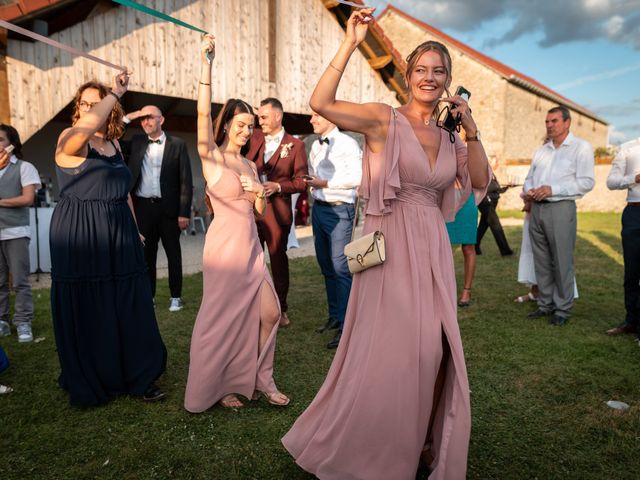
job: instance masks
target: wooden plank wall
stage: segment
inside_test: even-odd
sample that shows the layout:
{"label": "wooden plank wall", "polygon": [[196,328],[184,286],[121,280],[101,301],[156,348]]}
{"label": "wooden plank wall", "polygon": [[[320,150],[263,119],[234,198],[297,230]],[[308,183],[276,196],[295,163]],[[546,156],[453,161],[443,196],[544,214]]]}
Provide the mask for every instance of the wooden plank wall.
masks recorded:
{"label": "wooden plank wall", "polygon": [[[265,96],[279,97],[289,113],[309,113],[308,99],[320,74],[332,58],[344,35],[343,31],[320,0],[275,0],[275,82],[269,82],[269,1],[260,0],[141,0],[142,3],[216,34],[217,48],[212,89],[214,102],[222,103],[229,97],[240,97],[255,105]],[[130,90],[181,98],[195,98],[199,67],[200,34],[125,7],[117,7],[51,36],[56,40],[82,49],[102,58],[130,68],[133,72]],[[71,101],[78,86],[91,79],[109,82],[115,71],[83,58],[77,58],[41,43],[33,43],[10,39],[7,48],[7,67],[12,123],[26,140],[41,128]],[[339,92],[340,98],[358,102],[379,101],[396,104],[395,96],[357,52],[348,68]]]}

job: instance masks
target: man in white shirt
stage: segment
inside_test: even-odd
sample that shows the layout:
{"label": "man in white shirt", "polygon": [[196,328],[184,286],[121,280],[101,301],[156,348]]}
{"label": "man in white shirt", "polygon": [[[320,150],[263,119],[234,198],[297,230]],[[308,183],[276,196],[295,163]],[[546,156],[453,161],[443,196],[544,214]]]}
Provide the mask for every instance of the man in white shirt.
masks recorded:
{"label": "man in white shirt", "polygon": [[624,297],[626,313],[625,322],[607,331],[608,335],[630,334],[638,333],[640,325],[640,137],[622,145],[613,162],[611,170],[607,179],[607,187],[612,190],[627,190],[627,204],[622,214],[622,240],[624,264]]}
{"label": "man in white shirt", "polygon": [[167,256],[170,296],[169,311],[176,312],[183,308],[182,295],[182,262],[180,240],[180,232],[188,227],[191,213],[192,193],[192,178],[190,160],[186,144],[182,139],[168,135],[162,130],[164,118],[159,108],[150,104],[138,111],[130,113],[125,118],[125,122],[139,118],[145,134],[135,135],[128,141],[120,141],[132,176],[131,194],[139,230],[145,239],[144,251],[154,298],[156,291],[156,266],[158,246],[160,240]]}
{"label": "man in white shirt", "polygon": [[550,323],[557,326],[563,326],[569,318],[574,298],[574,267],[573,256],[576,240],[576,208],[575,201],[593,189],[595,183],[593,150],[590,144],[570,133],[571,118],[569,110],[562,105],[549,110],[545,122],[548,140],[535,152],[523,189],[527,200],[532,201],[529,230],[539,291],[538,309],[529,314],[529,318],[537,318],[553,314]]}
{"label": "man in white shirt", "polygon": [[[18,342],[23,343],[30,342],[34,339],[32,333],[33,303],[29,278],[30,268],[29,249],[30,235],[29,208],[34,202],[36,192],[41,186],[39,174],[32,164],[22,161],[21,143],[17,131],[11,126],[0,124],[0,336],[7,336],[11,333],[9,321],[9,290],[8,277],[11,272],[15,294],[15,300],[13,322],[17,330]],[[10,145],[14,146],[13,154],[7,153],[6,148]]]}
{"label": "man in white shirt", "polygon": [[336,348],[340,341],[352,280],[343,247],[351,241],[355,212],[356,188],[360,185],[362,174],[362,152],[357,142],[351,137],[343,133],[331,122],[314,112],[310,121],[316,134],[320,135],[319,139],[312,144],[309,160],[309,176],[305,177],[305,181],[311,188],[311,194],[314,200],[312,212],[312,223],[316,256],[325,281],[328,302],[329,318],[326,324],[317,330],[320,334],[329,329],[338,329],[335,337],[328,343],[327,348]]}

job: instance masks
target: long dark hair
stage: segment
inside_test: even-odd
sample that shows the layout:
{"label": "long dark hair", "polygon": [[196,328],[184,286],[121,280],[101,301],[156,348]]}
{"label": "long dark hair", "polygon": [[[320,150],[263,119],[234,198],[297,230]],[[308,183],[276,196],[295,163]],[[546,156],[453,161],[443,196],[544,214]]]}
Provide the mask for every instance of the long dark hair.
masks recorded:
{"label": "long dark hair", "polygon": [[[254,115],[253,108],[246,102],[240,99],[231,99],[227,100],[216,119],[214,130],[214,141],[220,147],[224,141],[226,134],[226,125],[231,123],[232,120],[235,115],[246,113]],[[246,155],[250,147],[250,140],[242,147],[241,152],[242,156]]]}
{"label": "long dark hair", "polygon": [[22,148],[22,144],[20,139],[19,134],[15,128],[9,125],[5,124],[0,124],[0,130],[6,133],[8,139],[11,145],[13,145],[14,149],[12,153],[14,155],[21,160],[23,157]]}
{"label": "long dark hair", "polygon": [[[124,112],[119,102],[117,102],[109,115],[107,119],[107,131],[105,136],[106,140],[117,140],[124,134],[124,127],[123,120]],[[107,96],[110,90],[107,86],[94,80],[92,80],[80,86],[74,98],[73,105],[72,124],[76,123],[80,116],[79,107],[80,100],[83,92],[88,89],[94,89],[98,91],[101,99]]]}

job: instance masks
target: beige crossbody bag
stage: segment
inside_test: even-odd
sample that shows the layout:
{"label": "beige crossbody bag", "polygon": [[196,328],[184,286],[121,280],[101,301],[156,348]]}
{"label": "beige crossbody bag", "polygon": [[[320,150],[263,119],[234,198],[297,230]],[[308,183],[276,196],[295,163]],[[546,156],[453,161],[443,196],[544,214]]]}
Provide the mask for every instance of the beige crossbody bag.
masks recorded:
{"label": "beige crossbody bag", "polygon": [[385,250],[385,239],[383,233],[378,230],[362,237],[354,241],[353,239],[355,232],[358,217],[359,205],[359,197],[356,198],[355,209],[354,222],[352,230],[351,242],[344,247],[344,253],[347,258],[349,271],[353,274],[383,263],[386,257]]}

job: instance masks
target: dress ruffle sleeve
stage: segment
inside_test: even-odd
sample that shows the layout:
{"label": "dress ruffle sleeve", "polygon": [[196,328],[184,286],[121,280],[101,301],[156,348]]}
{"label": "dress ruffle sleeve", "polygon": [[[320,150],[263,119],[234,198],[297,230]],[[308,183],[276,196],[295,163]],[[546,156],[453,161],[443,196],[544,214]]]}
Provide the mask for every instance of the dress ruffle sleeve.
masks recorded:
{"label": "dress ruffle sleeve", "polygon": [[[398,162],[400,152],[399,137],[397,131],[397,112],[390,106],[390,117],[387,138],[384,149],[384,156],[375,155],[374,159],[367,145],[363,157],[363,171],[360,189],[361,195],[366,201],[365,214],[378,216],[390,213],[390,201],[396,198],[396,194],[400,189],[400,178]],[[385,158],[388,161],[380,161]]]}

